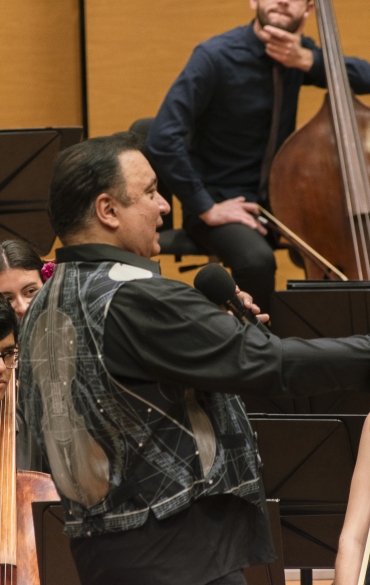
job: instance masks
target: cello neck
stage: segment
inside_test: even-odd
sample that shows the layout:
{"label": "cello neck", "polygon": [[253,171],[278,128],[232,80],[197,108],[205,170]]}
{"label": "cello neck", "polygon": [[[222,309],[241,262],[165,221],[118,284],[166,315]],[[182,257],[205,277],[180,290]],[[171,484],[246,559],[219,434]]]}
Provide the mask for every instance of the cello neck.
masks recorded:
{"label": "cello neck", "polygon": [[0,575],[0,579],[9,573],[10,568],[16,566],[17,534],[16,499],[16,446],[15,442],[16,430],[16,384],[15,371],[14,369],[4,398],[0,403]]}
{"label": "cello neck", "polygon": [[[366,162],[356,119],[352,95],[342,52],[338,29],[331,0],[315,0],[317,18],[324,58],[331,109],[344,189],[345,193],[347,210],[355,241],[353,246],[359,246],[365,249],[367,236],[362,226],[356,231],[354,216],[368,216],[370,209],[370,190]],[[366,276],[370,280],[370,264],[368,259],[365,263]],[[360,280],[363,279],[359,252],[357,262],[359,269]],[[364,229],[369,231],[370,224]]]}

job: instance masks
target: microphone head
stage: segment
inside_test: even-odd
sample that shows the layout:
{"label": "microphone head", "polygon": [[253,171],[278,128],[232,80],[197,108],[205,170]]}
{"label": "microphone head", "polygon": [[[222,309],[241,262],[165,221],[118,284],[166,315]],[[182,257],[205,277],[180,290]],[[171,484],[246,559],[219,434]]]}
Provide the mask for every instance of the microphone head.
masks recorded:
{"label": "microphone head", "polygon": [[216,263],[209,263],[199,271],[194,280],[194,287],[205,295],[209,300],[217,305],[224,305],[229,300],[235,296],[236,283],[225,268]]}

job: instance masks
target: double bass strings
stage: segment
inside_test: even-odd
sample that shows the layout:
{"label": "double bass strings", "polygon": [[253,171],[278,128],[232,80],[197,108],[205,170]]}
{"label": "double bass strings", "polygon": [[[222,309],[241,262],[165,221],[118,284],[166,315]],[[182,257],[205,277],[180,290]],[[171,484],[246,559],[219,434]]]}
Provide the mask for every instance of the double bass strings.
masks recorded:
{"label": "double bass strings", "polygon": [[[321,41],[323,49],[332,114],[341,168],[347,207],[358,274],[360,280],[364,280],[361,256],[362,256],[368,280],[370,277],[370,265],[368,249],[368,243],[370,239],[370,190],[365,159],[357,125],[351,93],[341,48],[338,30],[336,24],[333,8],[329,1],[317,0],[316,5]],[[365,223],[366,233],[364,228],[363,219]]]}
{"label": "double bass strings", "polygon": [[14,376],[13,374],[4,397],[0,404],[0,521],[0,583],[11,583],[15,582],[16,550],[16,541],[17,537],[16,526],[16,471],[15,448],[15,391]]}

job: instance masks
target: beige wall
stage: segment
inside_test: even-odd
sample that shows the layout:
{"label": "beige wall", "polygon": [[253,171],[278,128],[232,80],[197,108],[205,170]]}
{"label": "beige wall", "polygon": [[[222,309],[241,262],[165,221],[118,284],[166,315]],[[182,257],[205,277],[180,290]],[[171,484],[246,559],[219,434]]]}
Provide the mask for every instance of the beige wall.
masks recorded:
{"label": "beige wall", "polygon": [[0,129],[81,124],[80,75],[78,13],[78,0],[18,0],[14,2],[1,1],[0,70],[1,88]]}
{"label": "beige wall", "polygon": [[[90,136],[127,128],[137,117],[154,116],[167,90],[186,62],[194,46],[199,42],[233,27],[248,22],[253,15],[247,0],[134,0],[109,0],[86,0]],[[0,41],[0,72],[2,83],[1,93],[0,128],[69,125],[81,123],[78,0],[19,0],[15,2],[2,2],[2,19]],[[370,6],[368,0],[334,0],[345,52],[370,58],[370,44],[368,29]],[[299,122],[304,121],[316,111],[322,99],[320,90],[308,88],[303,91]],[[308,34],[318,38],[313,17],[307,27]]]}
{"label": "beige wall", "polygon": [[[199,42],[233,27],[247,22],[253,17],[247,0],[188,0],[184,2],[177,0],[111,0],[107,3],[100,0],[86,0],[88,45],[90,136],[127,129],[131,122],[140,117],[154,116],[167,90],[186,62],[194,46]],[[370,58],[370,44],[368,32],[370,5],[368,0],[334,0],[345,53]],[[322,91],[315,89],[305,89],[301,98],[300,124],[317,111],[322,99]],[[307,28],[307,33],[317,38],[315,20],[312,16]]]}
{"label": "beige wall", "polygon": [[250,20],[250,13],[244,0],[189,0],[185,2],[178,0],[141,0],[129,1],[115,0],[105,3],[100,0],[86,0],[88,48],[90,134],[94,135],[127,129],[131,122],[140,117],[154,116],[167,90],[186,62],[193,47],[201,40]]}
{"label": "beige wall", "polygon": [[[247,0],[154,0],[109,0],[85,0],[86,5],[90,126],[90,134],[94,135],[126,129],[137,117],[154,116],[168,88],[187,60],[193,48],[197,43],[232,27],[248,22],[253,17]],[[78,0],[19,0],[15,2],[2,2],[2,20],[0,40],[0,74],[2,82],[0,117],[0,128],[79,124],[81,120],[78,12]],[[368,31],[370,8],[368,0],[334,0],[344,48],[347,54],[370,58],[370,43]],[[316,111],[322,98],[320,90],[308,88],[303,91],[302,104],[299,121],[304,121]],[[317,38],[315,22],[312,17],[307,27],[307,33]]]}

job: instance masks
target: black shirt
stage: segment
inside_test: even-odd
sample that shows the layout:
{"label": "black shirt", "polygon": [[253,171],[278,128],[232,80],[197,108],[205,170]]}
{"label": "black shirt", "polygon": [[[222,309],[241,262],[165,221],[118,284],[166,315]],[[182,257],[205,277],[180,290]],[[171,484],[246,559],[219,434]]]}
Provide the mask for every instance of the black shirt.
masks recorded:
{"label": "black shirt", "polygon": [[[184,207],[197,215],[203,213],[213,206],[214,202],[205,187],[217,188],[218,194],[224,199],[242,196],[254,201],[257,197],[261,164],[265,151],[270,131],[273,103],[272,59],[266,54],[265,45],[256,35],[252,23],[214,37],[197,46],[184,69],[169,91],[150,129],[147,143],[149,160],[158,174],[181,201]],[[313,51],[314,64],[308,73],[295,68],[284,68],[284,97],[277,144],[278,148],[295,129],[299,91],[302,85],[326,86],[326,80],[322,52],[310,38],[302,36],[302,46]],[[346,57],[345,62],[350,83],[356,94],[370,93],[370,64],[364,60]],[[190,152],[185,148],[184,137],[190,132],[192,138]]]}
{"label": "black shirt", "polygon": [[[121,382],[139,384],[143,382],[179,383],[207,391],[242,394],[305,396],[331,390],[355,389],[369,392],[369,336],[354,336],[343,339],[326,339],[306,340],[294,338],[280,339],[272,334],[267,336],[254,326],[240,324],[236,318],[224,312],[206,299],[202,293],[183,283],[165,278],[148,278],[143,286],[143,280],[126,282],[113,297],[107,316],[104,336],[105,362],[111,374]],[[109,261],[119,262],[159,273],[158,263],[105,244],[86,244],[57,250],[57,262],[80,261],[96,262]]]}

